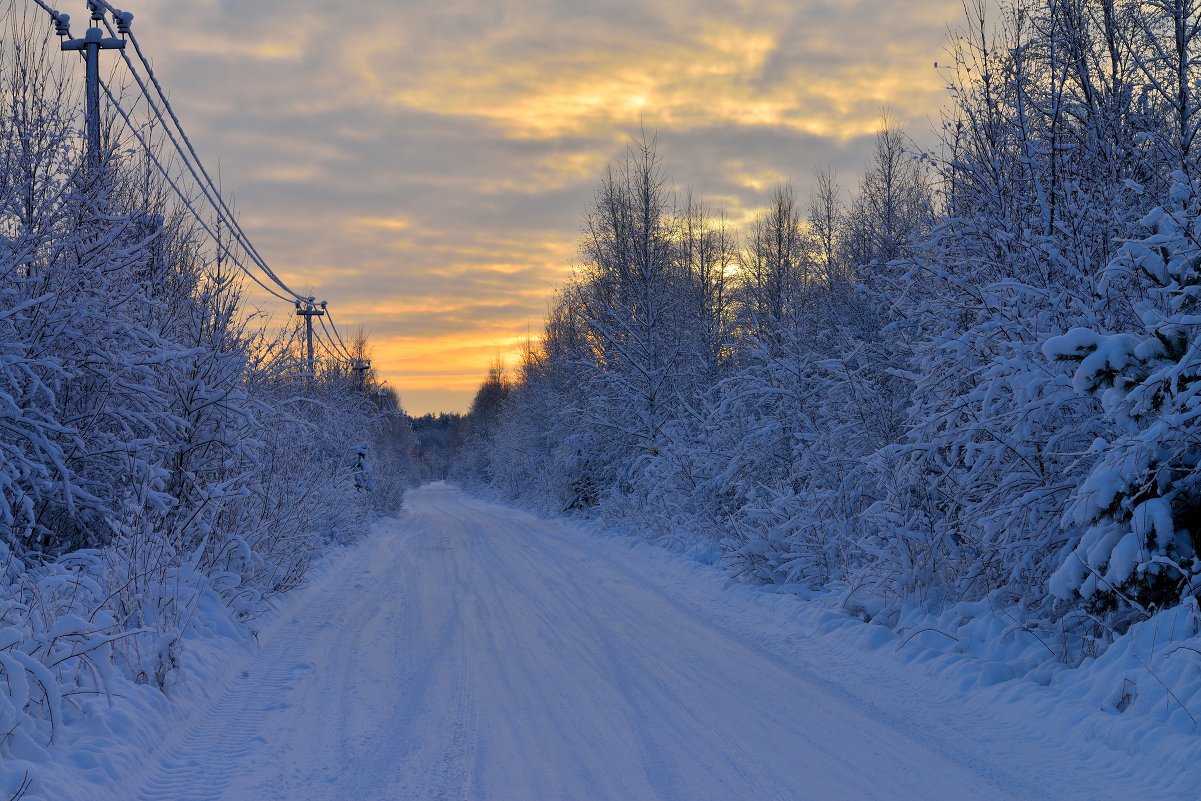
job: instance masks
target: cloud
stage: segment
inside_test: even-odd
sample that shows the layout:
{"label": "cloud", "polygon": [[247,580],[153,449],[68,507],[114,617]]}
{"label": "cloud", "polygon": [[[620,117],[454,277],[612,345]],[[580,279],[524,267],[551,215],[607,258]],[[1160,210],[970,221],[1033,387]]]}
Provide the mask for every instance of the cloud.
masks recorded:
{"label": "cloud", "polygon": [[803,196],[815,165],[831,164],[848,190],[868,157],[880,110],[887,106],[920,138],[945,98],[942,83],[932,67],[963,7],[955,0],[661,0],[651,3],[628,0],[359,0],[350,8],[312,0],[199,0],[184,4],[162,0],[140,0],[135,28],[202,155],[220,174],[258,248],[287,281],[329,300],[342,325],[369,330],[379,367],[417,412],[439,407],[463,409],[496,352],[514,358],[529,329],[536,334],[548,304],[575,261],[581,222],[603,169],[642,129],[656,136],[672,182],[722,204],[733,221],[749,219],[772,185],[791,179]]}

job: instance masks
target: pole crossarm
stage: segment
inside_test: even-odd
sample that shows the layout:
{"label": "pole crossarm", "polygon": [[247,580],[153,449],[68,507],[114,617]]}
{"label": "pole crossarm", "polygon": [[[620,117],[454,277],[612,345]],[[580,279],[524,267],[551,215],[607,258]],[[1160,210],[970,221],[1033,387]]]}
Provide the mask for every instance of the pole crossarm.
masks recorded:
{"label": "pole crossarm", "polygon": [[101,30],[97,28],[89,28],[84,38],[67,40],[61,43],[61,51],[79,51],[95,45],[101,49],[110,49],[123,50],[126,44],[124,40],[110,37],[103,37]]}

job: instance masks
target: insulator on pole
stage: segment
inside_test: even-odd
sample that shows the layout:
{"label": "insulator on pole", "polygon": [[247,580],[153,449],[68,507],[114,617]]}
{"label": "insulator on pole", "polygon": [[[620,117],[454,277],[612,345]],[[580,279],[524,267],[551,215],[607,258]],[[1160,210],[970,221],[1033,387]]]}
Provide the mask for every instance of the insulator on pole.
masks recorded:
{"label": "insulator on pole", "polygon": [[70,15],[60,13],[55,15],[54,20],[56,34],[61,37],[70,37],[70,31],[69,27],[70,21]]}
{"label": "insulator on pole", "polygon": [[118,33],[122,35],[129,35],[131,26],[134,16],[131,12],[123,11],[115,11],[114,16]]}

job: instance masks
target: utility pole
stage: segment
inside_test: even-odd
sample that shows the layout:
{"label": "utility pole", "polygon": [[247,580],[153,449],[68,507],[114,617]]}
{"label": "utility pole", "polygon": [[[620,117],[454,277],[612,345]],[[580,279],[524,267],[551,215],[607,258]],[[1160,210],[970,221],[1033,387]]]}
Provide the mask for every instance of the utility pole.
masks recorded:
{"label": "utility pole", "polygon": [[315,376],[315,366],[312,318],[326,315],[326,301],[321,301],[318,308],[314,298],[309,297],[303,305],[298,299],[295,304],[296,315],[305,317],[306,321],[307,356],[307,379],[311,382]]}
{"label": "utility pole", "polygon": [[357,373],[357,386],[360,391],[365,390],[365,372],[371,368],[371,361],[359,359],[354,362],[352,369]]}
{"label": "utility pole", "polygon": [[[88,144],[87,152],[89,167],[99,168],[101,161],[99,50],[124,50],[125,40],[104,37],[98,24],[104,21],[104,10],[98,3],[88,0],[91,11],[91,25],[83,39],[65,39],[60,46],[63,51],[81,51],[85,64],[86,128]],[[127,12],[117,12],[114,16],[118,31],[122,34],[127,34],[134,15]],[[69,37],[69,15],[60,14],[55,18],[56,32],[63,37]]]}

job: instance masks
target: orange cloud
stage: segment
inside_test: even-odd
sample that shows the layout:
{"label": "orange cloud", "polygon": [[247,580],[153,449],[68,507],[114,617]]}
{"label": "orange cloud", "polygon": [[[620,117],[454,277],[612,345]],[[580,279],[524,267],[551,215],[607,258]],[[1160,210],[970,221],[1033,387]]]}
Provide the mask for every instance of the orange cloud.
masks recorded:
{"label": "orange cloud", "polygon": [[963,15],[960,0],[776,0],[532,3],[521,0],[467,0],[447,5],[357,0],[353,17],[333,15],[328,7],[264,0],[248,3],[139,1],[137,30],[209,166],[220,160],[250,236],[286,282],[329,301],[343,327],[366,327],[381,371],[417,411],[465,407],[495,354],[515,364],[529,329],[537,335],[546,306],[574,264],[581,220],[603,168],[640,129],[659,134],[664,162],[673,169],[680,149],[689,154],[672,178],[721,204],[735,227],[750,220],[771,186],[792,178],[802,197],[814,163],[839,162],[845,186],[853,186],[883,106],[916,129],[944,102],[944,84],[933,68],[947,26]]}

